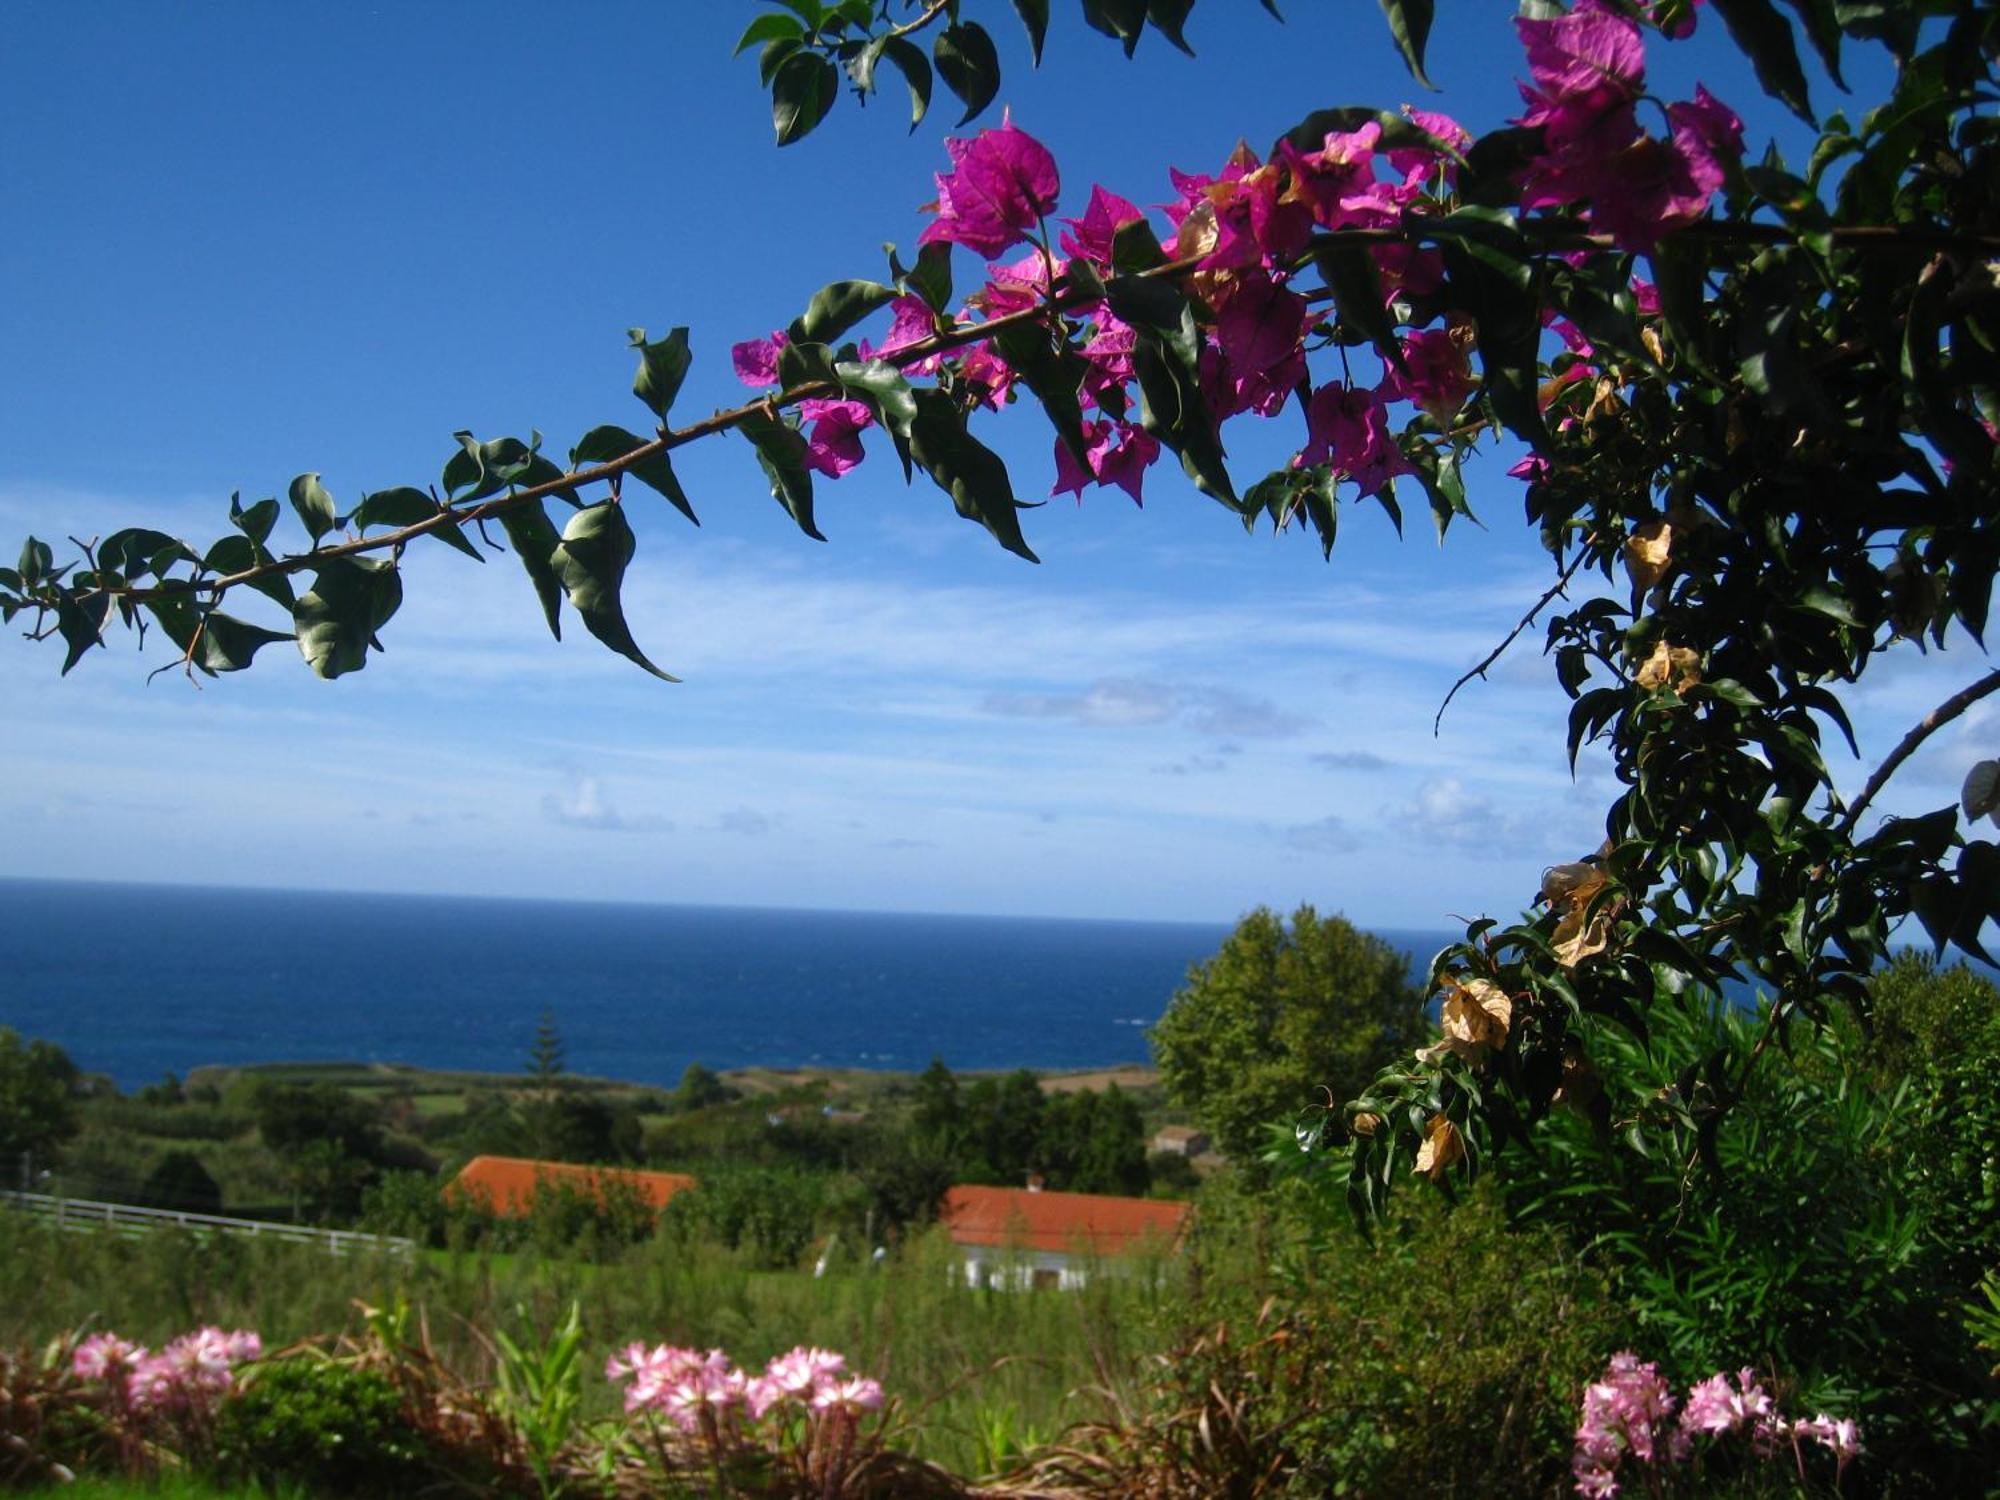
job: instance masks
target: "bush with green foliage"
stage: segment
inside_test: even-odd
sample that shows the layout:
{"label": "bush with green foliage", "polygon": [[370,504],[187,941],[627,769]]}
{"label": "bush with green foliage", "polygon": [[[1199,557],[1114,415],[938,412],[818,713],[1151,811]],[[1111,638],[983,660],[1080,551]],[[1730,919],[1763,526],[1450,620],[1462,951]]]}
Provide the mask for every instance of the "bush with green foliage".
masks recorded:
{"label": "bush with green foliage", "polygon": [[324,1495],[362,1497],[408,1495],[423,1487],[424,1453],[420,1434],[405,1416],[397,1387],[378,1371],[320,1358],[296,1357],[269,1362],[257,1368],[218,1414],[215,1436],[218,1465],[225,1474],[269,1483],[298,1482]]}
{"label": "bush with green foliage", "polygon": [[23,1185],[16,1179],[24,1159],[46,1163],[60,1146],[77,1132],[78,1123],[75,1095],[80,1075],[75,1065],[61,1048],[44,1040],[26,1040],[12,1028],[0,1024],[0,1185],[11,1188]]}

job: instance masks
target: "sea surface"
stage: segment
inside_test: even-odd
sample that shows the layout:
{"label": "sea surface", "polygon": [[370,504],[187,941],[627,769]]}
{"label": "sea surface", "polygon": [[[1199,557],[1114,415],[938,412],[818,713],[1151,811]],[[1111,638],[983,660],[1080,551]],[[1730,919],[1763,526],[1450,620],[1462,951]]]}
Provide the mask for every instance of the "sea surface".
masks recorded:
{"label": "sea surface", "polygon": [[[109,1074],[124,1091],[209,1063],[357,1060],[500,1072],[522,1071],[542,1010],[553,1012],[572,1072],[671,1086],[693,1060],[717,1069],[753,1065],[921,1069],[935,1055],[955,1069],[1079,1068],[1147,1060],[1145,1034],[1193,963],[1214,953],[1230,926],[583,903],[0,880],[0,1024],[61,1044],[83,1069]],[[1422,965],[1450,934],[1382,932]]]}

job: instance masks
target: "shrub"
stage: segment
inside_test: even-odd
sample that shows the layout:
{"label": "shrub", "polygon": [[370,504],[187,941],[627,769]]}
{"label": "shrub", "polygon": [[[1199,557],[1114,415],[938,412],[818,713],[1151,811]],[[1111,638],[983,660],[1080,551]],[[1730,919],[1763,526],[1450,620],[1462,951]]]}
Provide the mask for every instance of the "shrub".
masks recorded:
{"label": "shrub", "polygon": [[268,1482],[297,1481],[329,1494],[363,1496],[406,1494],[416,1489],[424,1468],[424,1449],[418,1432],[404,1414],[398,1388],[378,1371],[311,1357],[279,1360],[260,1368],[220,1413],[216,1437],[219,1466],[230,1476]]}

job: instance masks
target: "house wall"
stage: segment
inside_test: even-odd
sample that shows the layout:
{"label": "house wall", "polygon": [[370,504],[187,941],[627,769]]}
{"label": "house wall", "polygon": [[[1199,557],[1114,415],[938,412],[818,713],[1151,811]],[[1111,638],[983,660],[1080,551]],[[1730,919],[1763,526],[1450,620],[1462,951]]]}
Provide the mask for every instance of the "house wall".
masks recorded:
{"label": "house wall", "polygon": [[961,1246],[963,1276],[967,1286],[974,1288],[992,1287],[1009,1290],[1026,1290],[1043,1286],[1069,1291],[1081,1288],[1088,1281],[1089,1269],[1084,1259],[1062,1252],[1010,1250],[999,1247]]}

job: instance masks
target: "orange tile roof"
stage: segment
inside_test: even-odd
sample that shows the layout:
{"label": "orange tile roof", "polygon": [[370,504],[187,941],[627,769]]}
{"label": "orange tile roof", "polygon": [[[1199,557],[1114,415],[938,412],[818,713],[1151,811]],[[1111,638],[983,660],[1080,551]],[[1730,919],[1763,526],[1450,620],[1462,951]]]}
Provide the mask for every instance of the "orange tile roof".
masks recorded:
{"label": "orange tile roof", "polygon": [[616,1184],[631,1191],[659,1211],[675,1193],[696,1187],[696,1180],[689,1175],[632,1169],[587,1166],[530,1159],[483,1155],[471,1159],[447,1188],[447,1193],[471,1197],[491,1212],[508,1217],[526,1216],[539,1185],[559,1185],[580,1192],[596,1193],[600,1184]]}
{"label": "orange tile roof", "polygon": [[1099,1255],[1117,1254],[1151,1242],[1164,1246],[1173,1243],[1183,1230],[1192,1207],[1190,1203],[985,1186],[957,1185],[947,1190],[940,1216],[957,1245],[1014,1246],[1037,1251],[1065,1252],[1080,1248]]}

